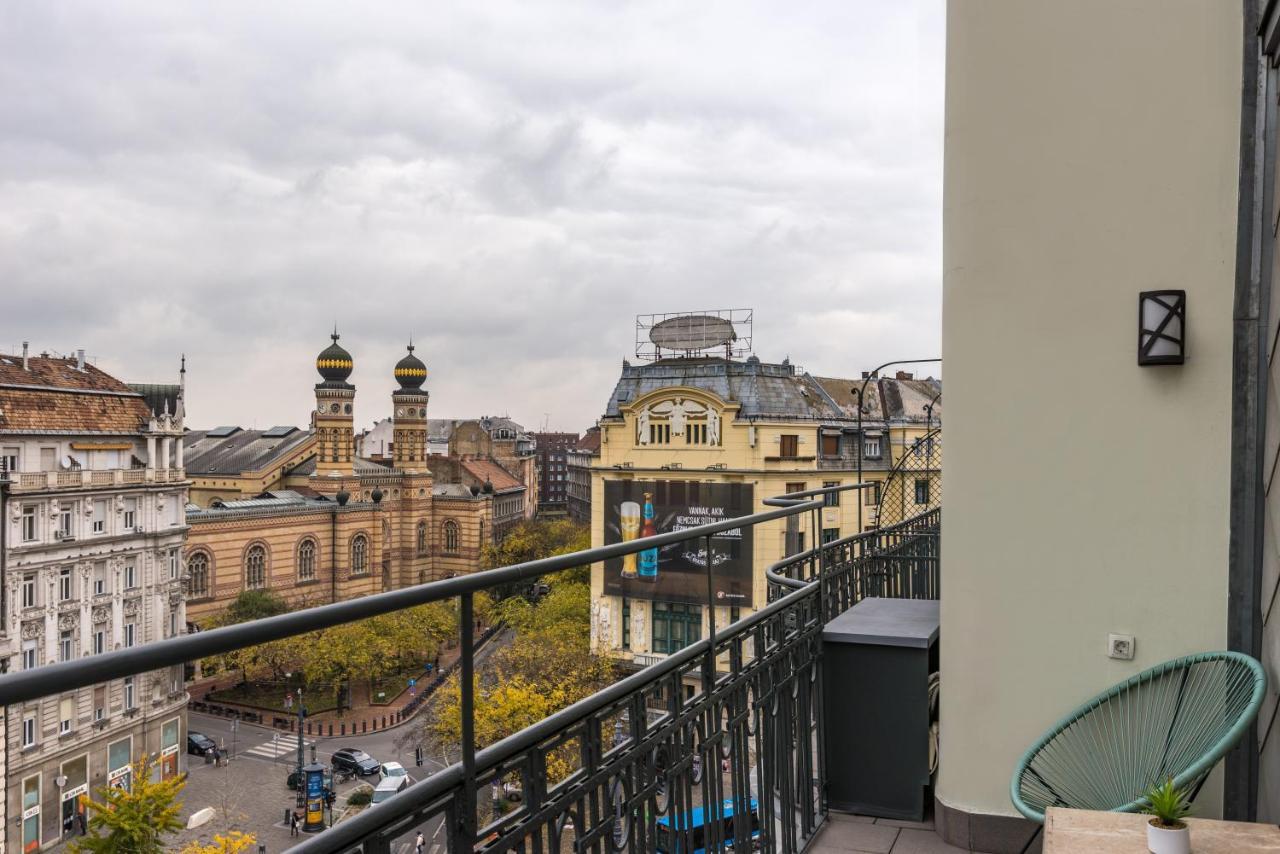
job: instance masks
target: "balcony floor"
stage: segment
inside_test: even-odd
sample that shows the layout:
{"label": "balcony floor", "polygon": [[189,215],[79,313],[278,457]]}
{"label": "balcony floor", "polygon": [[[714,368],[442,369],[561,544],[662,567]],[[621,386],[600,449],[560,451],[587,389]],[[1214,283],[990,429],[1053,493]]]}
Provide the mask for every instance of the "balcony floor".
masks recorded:
{"label": "balcony floor", "polygon": [[809,854],[950,854],[966,850],[947,844],[935,833],[932,821],[918,822],[896,820],[846,814],[831,811],[825,826],[814,841]]}

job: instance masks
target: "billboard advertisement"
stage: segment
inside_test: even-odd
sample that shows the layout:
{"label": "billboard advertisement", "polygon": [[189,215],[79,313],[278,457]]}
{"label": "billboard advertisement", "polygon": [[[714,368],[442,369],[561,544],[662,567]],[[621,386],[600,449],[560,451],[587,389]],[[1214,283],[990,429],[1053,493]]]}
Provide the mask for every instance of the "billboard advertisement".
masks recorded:
{"label": "billboard advertisement", "polygon": [[[753,489],[751,484],[678,481],[607,480],[604,484],[604,544],[609,544],[692,528],[753,513]],[[604,587],[606,594],[690,604],[707,604],[707,556],[705,540],[698,539],[607,560],[604,565]],[[710,558],[714,604],[725,606],[752,606],[753,549],[751,527],[725,530],[713,536]]]}

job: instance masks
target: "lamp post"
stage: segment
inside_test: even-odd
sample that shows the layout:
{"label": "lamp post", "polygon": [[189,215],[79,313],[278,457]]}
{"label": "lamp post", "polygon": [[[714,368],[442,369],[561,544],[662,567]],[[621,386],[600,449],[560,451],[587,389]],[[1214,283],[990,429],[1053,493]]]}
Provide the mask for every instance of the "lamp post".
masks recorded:
{"label": "lamp post", "polygon": [[[297,690],[298,724],[297,731],[297,747],[296,766],[297,794],[296,805],[300,808],[305,807],[305,781],[303,771],[304,763],[304,742],[303,733],[305,714],[303,699],[303,688],[300,684]],[[286,672],[286,679],[291,678],[292,673]]]}
{"label": "lamp post", "polygon": [[69,779],[63,774],[59,773],[54,779],[55,786],[57,787],[59,796],[58,817],[61,824],[61,835],[65,836],[68,832],[67,820],[63,817],[62,813],[64,809],[63,802],[64,798],[63,791]]}
{"label": "lamp post", "polygon": [[[863,418],[865,389],[872,379],[877,379],[880,371],[889,366],[941,362],[941,358],[894,360],[880,365],[871,371],[864,379],[860,387],[851,391],[857,395],[857,430],[859,446],[857,456],[857,479],[860,484],[863,478],[863,459],[865,447],[865,440],[863,434]],[[864,500],[859,492],[858,501],[858,520],[859,534],[864,530],[863,513]]]}

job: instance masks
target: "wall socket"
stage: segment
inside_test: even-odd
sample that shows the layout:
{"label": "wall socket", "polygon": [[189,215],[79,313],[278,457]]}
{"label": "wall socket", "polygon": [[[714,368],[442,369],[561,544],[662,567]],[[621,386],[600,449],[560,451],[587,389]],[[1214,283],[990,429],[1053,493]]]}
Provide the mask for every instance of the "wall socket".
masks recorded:
{"label": "wall socket", "polygon": [[1133,660],[1135,655],[1135,639],[1133,635],[1112,634],[1108,635],[1107,653],[1110,658],[1122,660]]}

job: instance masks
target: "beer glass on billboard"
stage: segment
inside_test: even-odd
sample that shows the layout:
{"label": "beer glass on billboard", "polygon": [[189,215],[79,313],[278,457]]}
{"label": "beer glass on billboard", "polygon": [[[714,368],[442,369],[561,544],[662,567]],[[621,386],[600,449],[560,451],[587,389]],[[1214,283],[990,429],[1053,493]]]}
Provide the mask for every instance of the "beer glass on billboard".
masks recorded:
{"label": "beer glass on billboard", "polygon": [[[627,501],[620,504],[620,520],[621,542],[629,542],[634,540],[640,535],[641,523],[641,507],[637,502]],[[637,556],[635,552],[622,556],[621,578],[637,578]]]}

